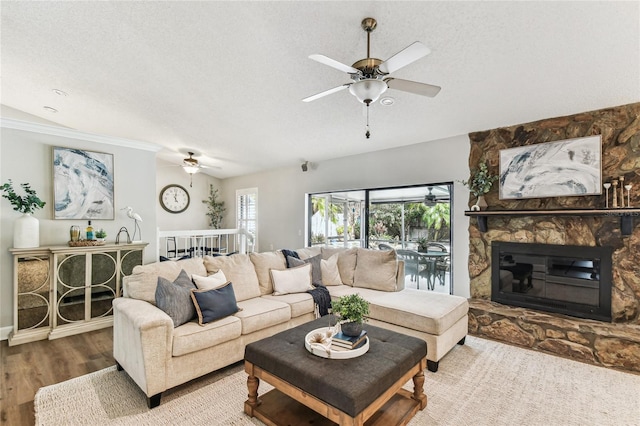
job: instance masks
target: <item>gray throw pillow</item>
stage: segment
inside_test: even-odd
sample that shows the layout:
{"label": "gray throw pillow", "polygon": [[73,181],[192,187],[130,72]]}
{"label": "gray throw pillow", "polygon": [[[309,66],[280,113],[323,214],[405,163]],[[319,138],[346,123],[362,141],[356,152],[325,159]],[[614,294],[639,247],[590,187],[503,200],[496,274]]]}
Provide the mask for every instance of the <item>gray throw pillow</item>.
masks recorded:
{"label": "gray throw pillow", "polygon": [[196,314],[195,308],[191,299],[191,289],[195,289],[196,287],[184,269],[182,270],[176,279],[172,282],[162,277],[158,277],[158,282],[155,293],[156,305],[171,317],[175,328],[195,318]]}
{"label": "gray throw pillow", "polygon": [[309,263],[312,265],[312,283],[316,286],[322,286],[322,274],[321,265],[322,255],[320,254],[303,260],[295,258],[291,256],[287,256],[287,261],[290,267],[295,267],[303,265]]}

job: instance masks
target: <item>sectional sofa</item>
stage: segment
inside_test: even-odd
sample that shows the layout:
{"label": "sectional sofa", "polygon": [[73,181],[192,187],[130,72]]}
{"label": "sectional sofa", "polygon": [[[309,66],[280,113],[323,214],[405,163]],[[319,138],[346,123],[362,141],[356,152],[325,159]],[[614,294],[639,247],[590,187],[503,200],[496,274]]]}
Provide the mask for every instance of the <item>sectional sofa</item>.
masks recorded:
{"label": "sectional sofa", "polygon": [[[281,251],[198,258],[154,263],[135,267],[132,274],[123,280],[123,297],[114,300],[114,357],[120,369],[124,369],[148,397],[149,408],[159,405],[161,392],[243,359],[245,345],[315,319],[318,307],[306,289],[311,287],[310,282],[320,276],[332,299],[357,292],[371,303],[368,323],[424,339],[428,347],[428,370],[437,371],[439,360],[458,343],[463,345],[468,325],[468,302],[461,297],[404,288],[404,263],[397,260],[395,252],[364,249],[305,248],[296,251],[297,255],[310,266],[303,270],[304,265],[288,269],[287,260]],[[225,280],[231,282],[238,310],[231,315],[200,325],[199,317],[176,327],[173,319],[155,304],[159,278],[177,282],[185,273],[196,281],[222,274]]]}

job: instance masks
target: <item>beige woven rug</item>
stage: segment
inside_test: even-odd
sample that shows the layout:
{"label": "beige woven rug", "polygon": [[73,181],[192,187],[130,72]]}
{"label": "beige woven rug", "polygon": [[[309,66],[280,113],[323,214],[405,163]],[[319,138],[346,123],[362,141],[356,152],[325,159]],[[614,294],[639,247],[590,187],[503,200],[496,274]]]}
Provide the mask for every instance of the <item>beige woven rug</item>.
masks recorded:
{"label": "beige woven rug", "polygon": [[[440,370],[435,374],[426,371],[425,392],[428,397],[428,407],[413,418],[409,425],[617,425],[640,425],[640,375],[610,370],[470,336],[464,346],[456,346],[440,363]],[[124,372],[119,372],[113,367],[58,384],[41,388],[35,398],[36,424],[41,425],[258,425],[262,423],[243,414],[243,404],[246,398],[246,375],[239,364],[166,392],[159,407],[152,410],[147,410],[145,396]],[[259,392],[267,391],[271,387],[262,382]]]}

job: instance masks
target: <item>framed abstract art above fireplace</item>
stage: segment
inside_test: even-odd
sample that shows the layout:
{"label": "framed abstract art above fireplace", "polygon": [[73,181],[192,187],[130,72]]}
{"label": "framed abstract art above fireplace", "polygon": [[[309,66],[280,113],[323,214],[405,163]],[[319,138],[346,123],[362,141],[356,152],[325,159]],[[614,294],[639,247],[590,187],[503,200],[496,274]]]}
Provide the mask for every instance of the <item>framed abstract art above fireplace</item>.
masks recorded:
{"label": "framed abstract art above fireplace", "polygon": [[602,191],[602,150],[601,135],[557,141],[500,150],[499,199],[515,199],[572,196],[599,195]]}
{"label": "framed abstract art above fireplace", "polygon": [[111,220],[115,219],[114,196],[114,167],[113,154],[96,152],[73,148],[53,147],[54,211],[54,219],[92,219]]}

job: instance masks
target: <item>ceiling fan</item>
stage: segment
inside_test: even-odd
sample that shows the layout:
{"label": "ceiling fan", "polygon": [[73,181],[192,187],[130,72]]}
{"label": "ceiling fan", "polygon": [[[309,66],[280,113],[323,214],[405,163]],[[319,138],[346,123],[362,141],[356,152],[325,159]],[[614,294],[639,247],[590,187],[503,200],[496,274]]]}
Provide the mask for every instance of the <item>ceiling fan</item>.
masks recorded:
{"label": "ceiling fan", "polygon": [[425,197],[423,203],[426,207],[432,207],[439,203],[445,203],[449,202],[449,199],[440,198],[440,199],[434,194],[432,193],[433,187],[428,187],[429,192]]}
{"label": "ceiling fan", "polygon": [[185,172],[186,172],[190,175],[191,181],[190,186],[192,186],[192,180],[193,174],[198,173],[200,170],[205,168],[220,169],[220,167],[214,166],[209,166],[201,164],[193,155],[199,155],[191,151],[187,151],[189,158],[184,158],[181,166]]}
{"label": "ceiling fan", "polygon": [[[366,18],[361,22],[361,26],[367,34],[367,58],[356,61],[351,67],[347,65],[323,55],[317,54],[310,55],[309,58],[318,62],[349,74],[352,82],[338,86],[303,99],[303,102],[309,102],[340,91],[349,88],[350,93],[354,95],[359,101],[367,106],[376,101],[388,88],[430,97],[436,96],[442,87],[433,85],[390,77],[389,74],[406,66],[429,54],[431,50],[418,40],[384,61],[370,57],[370,34],[377,26],[377,21],[373,18]],[[367,131],[365,135],[369,139],[368,118],[368,109],[367,111]]]}

